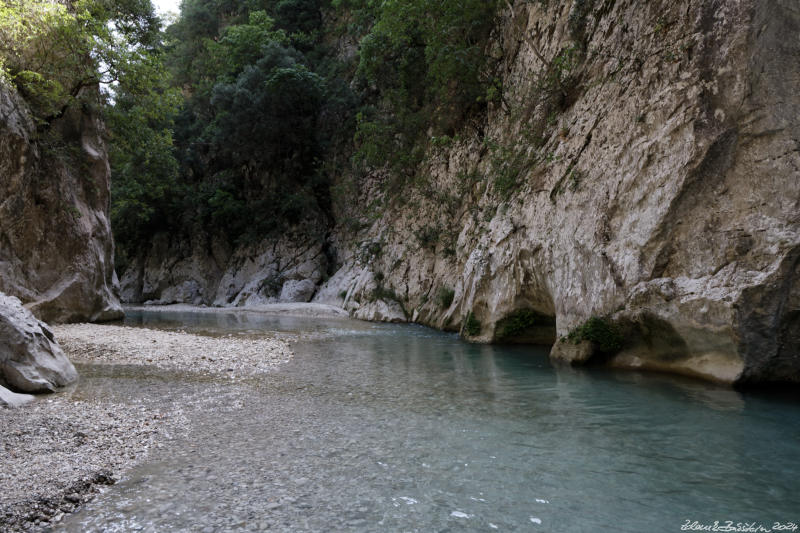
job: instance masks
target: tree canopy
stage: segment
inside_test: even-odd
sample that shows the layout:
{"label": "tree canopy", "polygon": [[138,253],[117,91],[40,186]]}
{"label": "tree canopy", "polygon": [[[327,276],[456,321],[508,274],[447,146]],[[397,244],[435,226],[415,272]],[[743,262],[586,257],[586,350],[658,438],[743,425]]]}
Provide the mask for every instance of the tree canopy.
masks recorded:
{"label": "tree canopy", "polygon": [[158,43],[160,23],[152,8],[149,0],[78,0],[71,2],[52,0],[8,0],[0,9],[0,75],[15,84],[30,105],[36,118],[42,123],[47,123],[58,117],[88,88],[119,83],[123,78],[132,85],[131,90],[145,90],[152,83],[150,69],[152,65],[150,54]]}
{"label": "tree canopy", "polygon": [[[413,175],[433,136],[452,136],[499,94],[492,61],[486,55],[487,40],[495,24],[498,0],[183,0],[178,20],[164,29],[149,0],[7,0],[0,8],[0,74],[19,88],[43,129],[81,98],[97,98],[95,87],[104,87],[102,101],[109,132],[112,173],[112,221],[122,261],[154,233],[163,230],[221,233],[232,241],[254,239],[310,216],[330,214],[332,184],[342,175],[365,167],[387,169],[399,184]],[[337,32],[359,40],[357,54],[344,53],[337,43]]]}

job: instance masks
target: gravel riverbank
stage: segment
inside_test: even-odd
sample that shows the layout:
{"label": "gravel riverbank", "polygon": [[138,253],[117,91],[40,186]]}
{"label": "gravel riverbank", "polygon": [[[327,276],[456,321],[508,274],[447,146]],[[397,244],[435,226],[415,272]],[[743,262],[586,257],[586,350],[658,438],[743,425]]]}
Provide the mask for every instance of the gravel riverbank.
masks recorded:
{"label": "gravel riverbank", "polygon": [[143,390],[140,397],[125,395],[83,395],[81,382],[55,395],[38,397],[32,404],[14,409],[0,409],[0,531],[44,531],[89,500],[106,485],[113,484],[130,468],[145,458],[151,449],[163,446],[172,438],[189,430],[190,424],[186,411],[196,409],[214,409],[226,394],[232,394],[231,379],[267,372],[290,358],[293,354],[285,340],[264,338],[213,337],[140,328],[92,324],[74,324],[53,327],[56,338],[72,361],[85,372],[117,365],[132,365],[150,372],[175,373],[176,378],[209,375],[213,378],[207,394],[176,395],[176,402],[155,402]]}
{"label": "gravel riverbank", "polygon": [[169,438],[172,432],[185,429],[186,421],[179,410],[167,411],[157,410],[150,407],[103,401],[72,401],[68,393],[38,400],[22,408],[0,410],[2,429],[0,436],[0,531],[35,531],[45,528],[93,497],[103,486],[113,484],[123,472],[145,457],[150,449]]}
{"label": "gravel riverbank", "polygon": [[214,373],[231,373],[235,375],[249,375],[267,372],[276,366],[289,360],[293,354],[284,340],[264,338],[212,337],[176,332],[120,326],[89,324],[69,324],[51,327],[57,340],[73,362],[97,364],[132,364],[152,366],[168,370]]}

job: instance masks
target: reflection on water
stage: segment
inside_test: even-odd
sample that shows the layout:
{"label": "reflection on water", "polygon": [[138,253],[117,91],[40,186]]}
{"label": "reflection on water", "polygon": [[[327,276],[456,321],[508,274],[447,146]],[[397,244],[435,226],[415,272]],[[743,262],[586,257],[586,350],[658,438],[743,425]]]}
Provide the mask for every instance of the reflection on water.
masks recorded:
{"label": "reflection on water", "polygon": [[302,334],[294,349],[298,356],[278,371],[256,381],[222,387],[172,374],[166,378],[135,367],[109,375],[85,369],[81,394],[149,395],[170,402],[205,392],[218,399],[214,408],[195,413],[193,434],[160,452],[63,526],[68,531],[190,530],[403,531],[491,530],[560,531],[678,531],[685,520],[796,521],[800,502],[797,478],[800,473],[800,405],[791,401],[743,394],[701,382],[628,372],[580,370],[550,367],[544,349],[469,345],[456,337],[419,327],[235,313],[132,312],[126,323],[219,335]]}

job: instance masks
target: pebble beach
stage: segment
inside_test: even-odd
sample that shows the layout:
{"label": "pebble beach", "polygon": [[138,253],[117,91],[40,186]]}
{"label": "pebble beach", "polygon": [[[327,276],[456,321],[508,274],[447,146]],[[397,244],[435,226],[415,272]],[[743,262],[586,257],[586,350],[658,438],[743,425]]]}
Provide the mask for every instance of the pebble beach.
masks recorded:
{"label": "pebble beach", "polygon": [[[90,500],[106,486],[114,484],[131,468],[145,459],[150,451],[166,445],[171,439],[188,431],[187,410],[208,407],[215,400],[208,396],[186,397],[168,407],[143,393],[140,398],[100,397],[82,397],[80,382],[58,393],[39,397],[33,402],[17,409],[0,408],[0,531],[45,531]],[[71,324],[52,327],[56,338],[81,373],[131,367],[143,368],[153,372],[196,374],[211,381],[223,395],[229,381],[269,372],[292,357],[290,346],[284,339],[201,336],[180,332],[97,324]]]}

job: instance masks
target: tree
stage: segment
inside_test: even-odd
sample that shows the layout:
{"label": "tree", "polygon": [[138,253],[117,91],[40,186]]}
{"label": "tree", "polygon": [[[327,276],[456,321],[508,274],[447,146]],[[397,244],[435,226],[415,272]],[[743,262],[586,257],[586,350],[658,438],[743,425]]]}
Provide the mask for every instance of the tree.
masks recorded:
{"label": "tree", "polygon": [[4,77],[14,83],[28,102],[39,124],[44,126],[63,115],[67,108],[86,93],[85,89],[118,83],[123,75],[132,80],[136,79],[134,71],[148,64],[147,57],[157,39],[160,21],[154,14],[149,0],[77,0],[73,2],[54,0],[8,0],[0,10],[0,66]]}
{"label": "tree", "polygon": [[155,53],[150,56],[148,75],[143,77],[144,67],[135,70],[135,80],[128,81],[124,72],[115,93],[113,102],[106,106],[105,115],[110,134],[109,150],[111,169],[111,219],[117,244],[118,266],[123,269],[133,245],[146,239],[155,232],[178,224],[182,189],[178,179],[178,165],[174,152],[173,138],[174,118],[182,100],[179,91],[169,86],[169,76],[164,67],[160,55]]}
{"label": "tree", "polygon": [[[495,0],[444,0],[437,2],[422,0],[389,0],[379,3],[372,0],[347,0],[348,8],[369,13],[376,22],[361,41],[357,76],[365,92],[373,98],[375,106],[362,112],[356,139],[360,159],[372,166],[384,161],[396,171],[412,172],[421,157],[430,129],[436,135],[453,135],[467,116],[484,108],[488,99],[495,98],[497,93],[492,68],[487,59],[485,48],[494,25],[499,2]],[[338,0],[337,4],[344,5],[345,0]]]}

